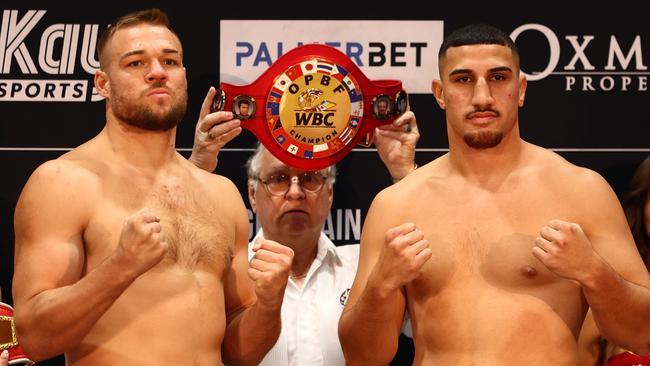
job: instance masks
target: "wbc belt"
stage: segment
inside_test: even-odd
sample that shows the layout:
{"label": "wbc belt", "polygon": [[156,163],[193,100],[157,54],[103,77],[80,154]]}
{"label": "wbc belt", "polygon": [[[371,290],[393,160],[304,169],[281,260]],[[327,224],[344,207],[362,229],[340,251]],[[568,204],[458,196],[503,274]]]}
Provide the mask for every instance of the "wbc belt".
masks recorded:
{"label": "wbc belt", "polygon": [[285,164],[305,170],[318,170],[334,164],[346,156],[355,145],[361,142],[367,146],[371,145],[374,128],[380,125],[391,123],[407,109],[407,96],[399,80],[369,80],[347,56],[333,47],[317,44],[312,44],[297,47],[283,55],[252,84],[243,86],[221,83],[212,105],[213,111],[231,110],[235,117],[242,121],[241,126],[251,131],[269,151]]}
{"label": "wbc belt", "polygon": [[35,364],[30,360],[29,360],[22,349],[18,344],[16,334],[12,307],[4,303],[0,302],[0,351],[5,350],[9,350],[9,365],[30,365]]}

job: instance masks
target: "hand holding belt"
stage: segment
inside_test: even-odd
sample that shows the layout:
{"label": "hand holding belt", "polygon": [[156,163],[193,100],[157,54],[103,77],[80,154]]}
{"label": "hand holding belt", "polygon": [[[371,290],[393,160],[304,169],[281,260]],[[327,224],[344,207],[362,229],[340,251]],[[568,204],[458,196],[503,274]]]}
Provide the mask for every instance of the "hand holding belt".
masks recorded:
{"label": "hand holding belt", "polygon": [[281,57],[252,84],[244,86],[236,86],[222,82],[213,102],[213,110],[231,110],[237,119],[243,120],[241,126],[251,131],[270,152],[287,165],[306,170],[318,170],[338,162],[357,144],[362,142],[367,146],[371,145],[374,128],[380,125],[391,123],[407,110],[407,93],[403,91],[401,82],[396,80],[369,80],[355,64],[344,54],[332,47],[318,44],[311,44],[294,48]]}
{"label": "hand holding belt", "polygon": [[13,308],[7,304],[0,302],[0,350],[9,350],[9,365],[31,365],[35,363],[29,360],[22,349],[19,345],[16,335],[13,313]]}

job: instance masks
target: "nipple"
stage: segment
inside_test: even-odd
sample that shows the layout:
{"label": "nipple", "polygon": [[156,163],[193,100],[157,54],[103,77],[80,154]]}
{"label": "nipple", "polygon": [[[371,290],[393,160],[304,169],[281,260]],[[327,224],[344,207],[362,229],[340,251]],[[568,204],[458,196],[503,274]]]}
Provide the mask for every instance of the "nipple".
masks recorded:
{"label": "nipple", "polygon": [[538,273],[536,269],[534,267],[527,265],[526,265],[521,268],[521,273],[524,277],[528,278],[532,278],[536,277]]}

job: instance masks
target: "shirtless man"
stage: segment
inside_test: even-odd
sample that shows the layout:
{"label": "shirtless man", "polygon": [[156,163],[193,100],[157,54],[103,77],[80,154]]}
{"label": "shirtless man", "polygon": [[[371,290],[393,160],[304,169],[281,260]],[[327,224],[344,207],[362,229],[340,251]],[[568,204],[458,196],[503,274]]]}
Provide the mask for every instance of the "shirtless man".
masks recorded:
{"label": "shirtless man", "polygon": [[448,37],[439,51],[440,80],[432,83],[433,94],[446,114],[450,152],[419,169],[375,197],[363,228],[359,268],[348,302],[340,321],[339,331],[347,365],[386,365],[393,355],[406,306],[412,320],[417,365],[576,365],[576,338],[589,305],[605,337],[642,354],[650,350],[650,325],[638,320],[650,316],[650,279],[640,260],[618,200],[603,178],[594,172],[571,164],[556,154],[523,141],[519,135],[517,112],[524,102],[526,81],[519,71],[519,60],[515,45],[506,34],[490,26],[476,25],[460,29]]}
{"label": "shirtless man", "polygon": [[58,159],[44,163],[31,176],[22,193],[15,214],[16,247],[14,287],[17,333],[28,355],[37,361],[65,352],[68,365],[185,365],[256,364],[274,344],[280,332],[280,310],[293,254],[292,250],[270,241],[258,243],[256,260],[247,261],[248,219],[241,196],[231,181],[198,169],[175,151],[176,124],[184,117],[187,101],[187,86],[180,39],[170,30],[167,16],[156,8],[126,15],[113,24],[99,42],[100,71],[95,74],[95,86],[106,99],[106,126],[96,137]]}

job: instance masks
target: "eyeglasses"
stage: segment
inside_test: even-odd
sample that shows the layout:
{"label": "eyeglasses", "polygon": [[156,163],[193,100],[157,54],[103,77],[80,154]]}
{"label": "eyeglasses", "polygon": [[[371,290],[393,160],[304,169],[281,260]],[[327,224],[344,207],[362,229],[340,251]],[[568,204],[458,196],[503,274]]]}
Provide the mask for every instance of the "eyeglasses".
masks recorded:
{"label": "eyeglasses", "polygon": [[289,191],[290,187],[293,183],[297,183],[305,192],[315,193],[319,192],[323,187],[328,178],[325,176],[317,172],[306,172],[297,176],[290,176],[286,174],[276,174],[270,175],[265,181],[259,177],[255,180],[259,180],[265,187],[268,193],[275,196],[283,196]]}

